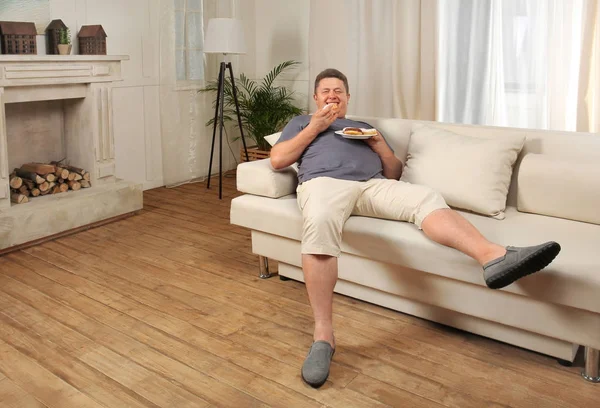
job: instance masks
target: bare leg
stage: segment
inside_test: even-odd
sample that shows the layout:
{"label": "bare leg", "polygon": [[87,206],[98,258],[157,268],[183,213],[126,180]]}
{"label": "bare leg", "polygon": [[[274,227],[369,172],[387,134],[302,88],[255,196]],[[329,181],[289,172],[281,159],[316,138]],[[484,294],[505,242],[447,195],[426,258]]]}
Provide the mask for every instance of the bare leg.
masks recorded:
{"label": "bare leg", "polygon": [[338,278],[337,259],[336,257],[321,255],[304,255],[302,256],[304,277],[309,298],[313,313],[315,323],[314,340],[323,340],[327,341],[335,348],[332,319],[332,313],[333,291]]}
{"label": "bare leg", "polygon": [[476,260],[482,265],[490,261],[503,256],[506,252],[505,248],[489,241],[467,220],[455,211],[448,209],[441,209],[433,212],[424,219],[421,226],[425,234],[431,239],[443,245],[454,248],[470,256]]}

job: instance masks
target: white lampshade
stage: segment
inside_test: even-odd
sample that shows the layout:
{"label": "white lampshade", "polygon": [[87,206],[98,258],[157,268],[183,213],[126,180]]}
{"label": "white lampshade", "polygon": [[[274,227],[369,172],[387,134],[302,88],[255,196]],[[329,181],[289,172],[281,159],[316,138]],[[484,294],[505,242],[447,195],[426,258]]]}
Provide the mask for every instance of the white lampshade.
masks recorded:
{"label": "white lampshade", "polygon": [[204,53],[210,53],[233,54],[246,54],[246,47],[242,23],[240,20],[228,18],[215,18],[209,20],[204,43]]}

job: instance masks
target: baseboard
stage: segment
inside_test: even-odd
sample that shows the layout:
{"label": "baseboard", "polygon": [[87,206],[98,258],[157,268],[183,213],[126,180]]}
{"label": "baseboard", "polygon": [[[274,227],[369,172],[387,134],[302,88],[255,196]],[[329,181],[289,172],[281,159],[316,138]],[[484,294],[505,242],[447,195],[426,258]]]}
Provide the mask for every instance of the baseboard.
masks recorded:
{"label": "baseboard", "polygon": [[163,179],[159,180],[147,181],[143,182],[142,187],[143,191],[149,190],[162,187],[165,185]]}

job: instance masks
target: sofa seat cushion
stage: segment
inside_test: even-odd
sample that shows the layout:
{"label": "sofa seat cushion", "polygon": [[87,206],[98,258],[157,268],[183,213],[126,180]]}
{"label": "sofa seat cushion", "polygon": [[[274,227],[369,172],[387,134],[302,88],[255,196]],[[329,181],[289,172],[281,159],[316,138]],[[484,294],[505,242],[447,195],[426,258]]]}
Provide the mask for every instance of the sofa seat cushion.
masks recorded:
{"label": "sofa seat cushion", "polygon": [[[509,286],[503,290],[550,302],[600,313],[600,226],[557,218],[519,212],[513,207],[507,207],[505,220],[496,220],[488,217],[465,212],[460,212],[489,239],[502,245],[527,246],[551,240],[559,242],[563,249],[554,262],[541,272],[527,277]],[[365,217],[351,216],[344,228],[342,247],[342,257],[344,252],[371,259],[439,275],[473,284],[485,286],[481,268],[478,263],[460,252],[433,242],[412,224]],[[250,195],[241,196],[234,199],[231,206],[231,223],[252,229],[296,240],[301,240],[302,217],[297,205],[296,196],[292,194],[278,199],[273,199]]]}

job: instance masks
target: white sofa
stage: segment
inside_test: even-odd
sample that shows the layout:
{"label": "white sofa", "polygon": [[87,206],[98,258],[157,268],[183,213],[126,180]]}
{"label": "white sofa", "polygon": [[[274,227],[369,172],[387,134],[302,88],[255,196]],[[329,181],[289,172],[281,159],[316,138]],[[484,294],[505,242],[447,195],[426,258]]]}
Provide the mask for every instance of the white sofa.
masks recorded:
{"label": "white sofa", "polygon": [[[500,138],[523,134],[527,138],[515,164],[503,220],[461,211],[486,237],[502,245],[524,246],[554,240],[561,244],[563,250],[550,266],[501,290],[488,289],[483,280],[481,267],[472,259],[457,251],[432,242],[412,224],[372,218],[352,216],[345,225],[336,292],[376,304],[572,362],[580,346],[585,346],[586,365],[584,378],[598,381],[598,351],[600,347],[600,134],[594,134],[455,125],[394,119],[352,117],[367,122],[383,132],[399,159],[406,160],[413,124],[421,123],[467,135]],[[261,256],[261,267],[269,257],[279,262],[279,275],[302,281],[300,245],[302,221],[295,194],[297,182],[295,168],[274,171],[267,160],[239,164],[237,172],[238,190],[247,193],[231,201],[231,223],[250,228],[253,252]]]}

